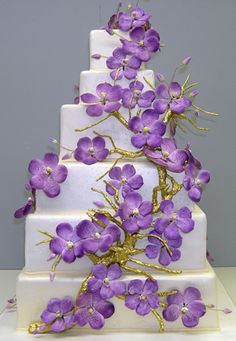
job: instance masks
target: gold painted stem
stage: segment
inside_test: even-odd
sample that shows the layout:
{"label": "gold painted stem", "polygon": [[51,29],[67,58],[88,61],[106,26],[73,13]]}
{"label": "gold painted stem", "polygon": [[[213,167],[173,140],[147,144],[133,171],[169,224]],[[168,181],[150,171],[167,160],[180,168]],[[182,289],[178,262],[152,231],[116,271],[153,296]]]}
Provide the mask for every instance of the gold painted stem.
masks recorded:
{"label": "gold painted stem", "polygon": [[160,333],[164,332],[164,321],[162,317],[160,315],[156,310],[152,309],[151,311],[152,313],[158,321],[159,323],[159,331]]}
{"label": "gold painted stem", "polygon": [[141,266],[157,270],[157,271],[161,271],[172,274],[179,274],[183,272],[180,270],[172,270],[166,267],[156,265],[149,263],[148,263],[135,259],[130,258],[128,259],[129,261]]}

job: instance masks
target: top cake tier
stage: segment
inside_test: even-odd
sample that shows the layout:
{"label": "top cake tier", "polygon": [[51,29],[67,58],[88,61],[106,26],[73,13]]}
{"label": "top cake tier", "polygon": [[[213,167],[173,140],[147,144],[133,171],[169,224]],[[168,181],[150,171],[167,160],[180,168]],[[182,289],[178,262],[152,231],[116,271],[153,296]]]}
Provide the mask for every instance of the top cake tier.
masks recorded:
{"label": "top cake tier", "polygon": [[[90,32],[90,69],[93,70],[102,70],[107,69],[106,62],[106,57],[112,56],[113,51],[118,47],[121,47],[120,37],[116,35],[112,35],[108,34],[106,30],[94,30]],[[124,32],[118,31],[120,30],[115,30],[115,32],[125,38],[128,38],[128,34]],[[97,59],[91,57],[96,54],[99,54],[104,57]]]}

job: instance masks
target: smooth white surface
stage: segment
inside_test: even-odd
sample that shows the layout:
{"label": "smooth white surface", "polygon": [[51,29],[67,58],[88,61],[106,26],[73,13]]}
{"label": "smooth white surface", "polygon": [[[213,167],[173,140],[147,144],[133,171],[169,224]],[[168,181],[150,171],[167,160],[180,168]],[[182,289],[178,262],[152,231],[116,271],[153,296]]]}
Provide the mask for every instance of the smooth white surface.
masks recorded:
{"label": "smooth white surface", "polygon": [[[104,201],[101,195],[90,190],[94,187],[105,191],[105,185],[102,180],[106,179],[110,180],[108,176],[97,182],[96,179],[102,175],[113,166],[113,162],[107,161],[101,163],[88,166],[79,162],[68,162],[70,161],[64,163],[68,169],[68,176],[65,182],[61,184],[61,191],[59,195],[53,199],[46,196],[43,191],[37,191],[36,196],[36,213],[48,213],[52,214],[57,213],[64,214],[69,213],[74,214],[81,210],[84,211],[94,208],[93,201]],[[152,195],[153,187],[158,186],[158,179],[156,167],[150,162],[132,161],[128,160],[124,162],[119,162],[118,166],[122,167],[125,164],[132,163],[136,170],[136,174],[140,174],[143,176],[144,184],[139,191],[144,200],[152,200]],[[188,206],[191,210],[194,206],[193,202],[188,197],[186,190],[183,188],[173,199],[177,208],[184,206]],[[183,174],[168,173],[171,175],[180,183],[182,184]]]}
{"label": "smooth white surface", "polygon": [[[110,341],[111,339],[115,341],[120,341],[121,339],[125,341],[143,341],[147,340],[147,335],[149,341],[154,341],[158,340],[167,341],[178,341],[182,340],[187,341],[235,341],[236,337],[236,308],[232,300],[233,299],[236,303],[236,292],[234,284],[236,280],[236,267],[219,267],[214,269],[218,277],[217,284],[217,292],[218,308],[223,309],[226,307],[234,310],[231,314],[226,315],[219,312],[220,330],[207,332],[199,332],[195,333],[191,330],[187,330],[187,332],[169,333],[167,332],[163,334],[143,332],[143,333],[136,332],[128,333],[117,333],[117,334],[99,331],[93,333],[92,340],[99,341]],[[33,340],[35,336],[30,335],[23,331],[16,331],[16,312],[9,313],[7,312],[0,317],[0,331],[1,341],[18,341]],[[15,285],[19,270],[0,270],[0,286],[1,290],[0,301],[0,311],[5,305],[7,300],[15,294]],[[75,329],[73,334],[63,334],[59,335],[49,334],[39,336],[37,337],[45,341],[58,339],[69,340],[67,341],[74,339],[78,341],[80,337],[83,341],[91,341],[91,334],[86,336],[86,331],[82,332]],[[219,282],[222,281],[223,285]]]}
{"label": "smooth white surface", "polygon": [[[63,105],[61,109],[60,138],[61,145],[67,148],[74,150],[76,147],[78,139],[84,136],[94,137],[93,131],[95,130],[101,134],[104,134],[112,136],[117,146],[118,147],[126,150],[137,151],[137,149],[132,146],[130,140],[132,133],[121,124],[118,120],[113,117],[95,127],[83,132],[76,132],[75,129],[80,129],[95,123],[109,114],[103,112],[103,115],[99,117],[90,117],[86,112],[86,106],[81,103],[77,105]],[[82,71],[80,77],[80,94],[89,92],[96,95],[96,86],[100,83],[107,82],[113,84],[109,71]],[[145,77],[149,80],[151,84],[154,84],[154,74],[152,70],[144,70],[138,72],[137,78],[143,82],[145,91],[151,89],[144,81],[143,77]],[[124,78],[122,80],[115,82],[124,88],[128,87],[129,81]],[[128,118],[128,110],[121,107],[120,111],[127,120]],[[61,158],[67,151],[63,147],[61,147],[60,154]],[[132,110],[132,113],[136,114],[137,108]],[[106,145],[110,146],[108,139],[105,140],[109,143]],[[115,158],[113,154],[112,158]]]}
{"label": "smooth white surface", "polygon": [[[106,58],[102,58],[98,60],[91,57],[92,55],[97,54],[107,57],[111,56],[113,51],[118,47],[122,46],[120,39],[117,35],[110,35],[104,30],[92,30],[90,33],[90,68],[93,69],[103,69],[107,68],[106,63]],[[119,34],[121,34],[124,38],[128,38],[128,33],[122,32],[118,30],[114,30]]]}
{"label": "smooth white surface", "polygon": [[[49,248],[48,243],[36,246],[38,242],[45,239],[45,237],[37,231],[41,230],[45,230],[56,236],[56,226],[63,222],[70,223],[74,228],[82,219],[89,219],[85,213],[80,214],[63,215],[31,214],[26,217],[25,242],[25,271],[30,272],[45,271],[49,271],[54,261],[47,261],[49,254]],[[206,266],[206,236],[207,230],[206,221],[206,217],[203,211],[197,206],[196,206],[193,212],[193,218],[195,222],[194,230],[187,234],[181,233],[183,237],[183,242],[181,248],[181,259],[175,262],[173,262],[167,267],[177,269],[204,269]],[[71,264],[66,263],[62,261],[58,267],[58,271],[79,271],[84,274],[90,273],[91,263],[85,256]],[[146,262],[157,264],[159,264],[158,259],[149,260],[145,255],[141,254],[137,258]],[[137,243],[137,248],[145,248],[148,242],[146,238]]]}
{"label": "smooth white surface", "polygon": [[[49,299],[54,297],[61,298],[68,296],[75,297],[80,287],[82,282],[87,277],[80,277],[79,272],[76,274],[58,274],[53,282],[50,282],[48,274],[34,274],[30,275],[22,271],[18,278],[16,291],[18,306],[18,320],[17,324],[18,328],[27,328],[30,322],[37,321],[41,313],[44,309]],[[176,289],[181,291],[190,286],[194,286],[200,290],[203,301],[207,304],[213,304],[217,306],[216,293],[216,278],[213,270],[210,266],[203,272],[184,272],[181,274],[173,275],[158,273],[152,275],[158,280],[159,291],[169,291]],[[139,316],[132,311],[126,308],[123,301],[115,298],[111,300],[115,303],[116,312],[111,319],[106,320],[105,330],[132,330],[140,330],[157,331],[157,323],[151,314],[144,318]],[[195,329],[209,328],[214,329],[218,327],[218,313],[214,310],[210,310],[200,320],[199,324]],[[166,321],[166,330],[174,330],[183,329],[181,319],[171,323]],[[128,282],[132,279],[137,278],[144,279],[143,276],[131,275],[126,275],[122,277],[123,281]]]}

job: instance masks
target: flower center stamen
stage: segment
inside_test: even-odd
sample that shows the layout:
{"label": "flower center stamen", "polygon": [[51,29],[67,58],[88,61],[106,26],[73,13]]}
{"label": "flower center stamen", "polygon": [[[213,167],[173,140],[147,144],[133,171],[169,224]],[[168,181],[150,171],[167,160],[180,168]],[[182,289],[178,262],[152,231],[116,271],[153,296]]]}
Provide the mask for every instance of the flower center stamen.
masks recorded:
{"label": "flower center stamen", "polygon": [[140,209],[136,208],[134,209],[133,210],[133,214],[135,215],[139,215],[139,210]]}
{"label": "flower center stamen", "polygon": [[61,318],[62,316],[63,315],[59,312],[57,313],[56,314],[56,318]]}
{"label": "flower center stamen", "polygon": [[169,152],[168,151],[164,151],[163,154],[163,156],[168,157],[169,156]]}
{"label": "flower center stamen", "polygon": [[143,301],[147,299],[147,296],[143,295],[141,295],[140,298],[140,300],[144,300]]}
{"label": "flower center stamen", "polygon": [[99,239],[100,237],[100,233],[98,232],[97,231],[94,235],[95,238]]}
{"label": "flower center stamen", "polygon": [[149,132],[149,128],[148,127],[144,127],[143,130],[144,133],[148,133]]}
{"label": "flower center stamen", "polygon": [[126,183],[126,178],[124,177],[121,178],[121,183]]}
{"label": "flower center stamen", "polygon": [[94,152],[94,148],[92,146],[90,149],[89,147],[89,151],[92,155]]}
{"label": "flower center stamen", "polygon": [[105,285],[106,284],[109,284],[109,278],[107,276],[104,280]]}
{"label": "flower center stamen", "polygon": [[67,248],[70,249],[72,249],[74,246],[73,242],[69,241],[67,244]]}
{"label": "flower center stamen", "polygon": [[49,167],[46,168],[46,173],[48,176],[52,173],[52,169]]}
{"label": "flower center stamen", "polygon": [[139,44],[139,46],[143,47],[144,45],[144,41],[140,41]]}
{"label": "flower center stamen", "polygon": [[87,310],[90,315],[93,314],[94,310],[92,307],[89,307]]}
{"label": "flower center stamen", "polygon": [[184,305],[181,309],[181,313],[184,315],[188,312],[188,308],[185,306]]}
{"label": "flower center stamen", "polygon": [[172,218],[174,221],[177,217],[177,214],[175,212],[172,216]]}

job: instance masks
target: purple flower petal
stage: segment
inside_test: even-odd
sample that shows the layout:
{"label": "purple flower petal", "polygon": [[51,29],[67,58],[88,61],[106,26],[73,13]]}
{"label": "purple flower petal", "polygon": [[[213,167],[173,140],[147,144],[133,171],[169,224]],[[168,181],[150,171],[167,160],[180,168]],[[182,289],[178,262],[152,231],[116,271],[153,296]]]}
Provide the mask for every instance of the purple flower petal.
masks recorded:
{"label": "purple flower petal", "polygon": [[144,316],[148,314],[150,312],[151,308],[147,300],[141,300],[136,309],[136,313],[142,316]]}
{"label": "purple flower petal", "polygon": [[59,161],[58,155],[54,153],[46,153],[44,156],[43,161],[45,166],[54,169],[57,165]]}
{"label": "purple flower petal", "polygon": [[205,314],[206,312],[206,308],[205,304],[201,301],[194,300],[189,303],[188,303],[187,307],[191,313],[195,316],[199,318]]}
{"label": "purple flower petal", "polygon": [[201,183],[203,184],[207,184],[210,180],[210,172],[206,170],[200,170],[200,171],[197,178],[198,178]]}
{"label": "purple flower petal", "polygon": [[199,185],[196,185],[192,186],[188,192],[188,195],[191,200],[195,202],[199,202],[201,199],[202,191],[201,187],[197,186]]}
{"label": "purple flower petal", "polygon": [[65,323],[63,318],[57,318],[54,323],[50,326],[50,328],[52,331],[58,333],[56,332],[60,332],[64,330],[65,330]]}
{"label": "purple flower petal", "polygon": [[112,264],[108,269],[107,275],[110,280],[114,280],[119,278],[121,277],[122,271],[118,264]]}
{"label": "purple flower petal", "polygon": [[65,243],[62,239],[58,238],[55,238],[50,241],[49,246],[50,250],[55,254],[61,254],[62,252],[62,251],[66,245],[66,241]]}
{"label": "purple flower petal", "polygon": [[185,326],[189,328],[192,328],[198,325],[199,319],[199,318],[195,316],[189,311],[184,315],[182,317],[182,321],[184,325]]}
{"label": "purple flower petal", "polygon": [[94,266],[92,270],[94,275],[97,279],[101,279],[102,280],[106,278],[107,276],[107,269],[106,265],[102,264],[98,264]]}
{"label": "purple flower petal", "polygon": [[81,98],[82,102],[87,103],[99,103],[100,100],[99,97],[96,96],[90,93],[85,93],[81,95]]}
{"label": "purple flower petal", "polygon": [[140,300],[138,296],[135,296],[129,295],[125,297],[125,306],[130,309],[132,310],[136,309],[136,308],[140,302]]}
{"label": "purple flower petal", "polygon": [[77,225],[76,230],[77,234],[80,238],[84,239],[89,237],[94,234],[99,230],[97,228],[91,221],[87,220],[83,220]]}
{"label": "purple flower petal", "polygon": [[56,228],[56,232],[58,236],[67,241],[70,241],[74,230],[73,231],[73,227],[68,223],[63,223],[59,224]]}
{"label": "purple flower petal", "polygon": [[146,246],[145,251],[146,256],[151,259],[156,258],[158,256],[161,246],[160,242],[159,245],[151,245],[151,244]]}
{"label": "purple flower petal", "polygon": [[166,99],[158,99],[153,102],[153,107],[157,112],[160,115],[164,113],[167,109],[169,101]]}
{"label": "purple flower petal", "polygon": [[60,311],[61,305],[61,300],[57,298],[54,298],[50,299],[49,303],[48,301],[47,309],[49,312],[58,313],[56,312]]}
{"label": "purple flower petal", "polygon": [[52,178],[57,182],[59,183],[63,183],[66,179],[68,174],[68,170],[65,165],[60,165],[58,166],[54,169],[53,170],[51,174]]}
{"label": "purple flower petal", "polygon": [[48,178],[48,179],[43,189],[45,193],[48,197],[53,198],[59,195],[60,191],[60,186],[56,181],[51,178]]}
{"label": "purple flower petal", "polygon": [[193,287],[189,287],[185,289],[184,294],[184,300],[185,304],[188,304],[192,301],[197,300],[201,300],[201,294],[199,290],[197,288]]}
{"label": "purple flower petal", "polygon": [[177,304],[172,304],[163,310],[163,316],[166,321],[174,321],[178,319],[178,318],[181,314],[181,310],[179,305]]}
{"label": "purple flower petal", "polygon": [[29,163],[28,170],[32,175],[39,175],[37,174],[43,172],[44,166],[44,165],[43,161],[36,159],[37,160],[33,160]]}
{"label": "purple flower petal", "polygon": [[65,247],[62,251],[61,255],[63,260],[67,263],[71,263],[75,261],[76,258],[74,252],[73,247],[72,249],[66,248]]}
{"label": "purple flower petal", "polygon": [[173,82],[170,84],[169,91],[170,95],[173,97],[177,97],[181,95],[181,87],[179,83],[177,82]]}
{"label": "purple flower petal", "polygon": [[171,217],[173,215],[174,211],[174,205],[172,201],[170,200],[165,200],[161,202],[160,207],[161,211],[167,215],[169,217]]}
{"label": "purple flower petal", "polygon": [[56,319],[56,314],[55,312],[51,312],[46,309],[46,310],[43,311],[40,317],[43,322],[47,323],[47,324],[52,322],[52,321]]}
{"label": "purple flower petal", "polygon": [[131,280],[128,285],[128,290],[129,294],[133,295],[137,294],[141,294],[142,292],[143,287],[143,283],[142,280],[136,279],[135,280]]}

